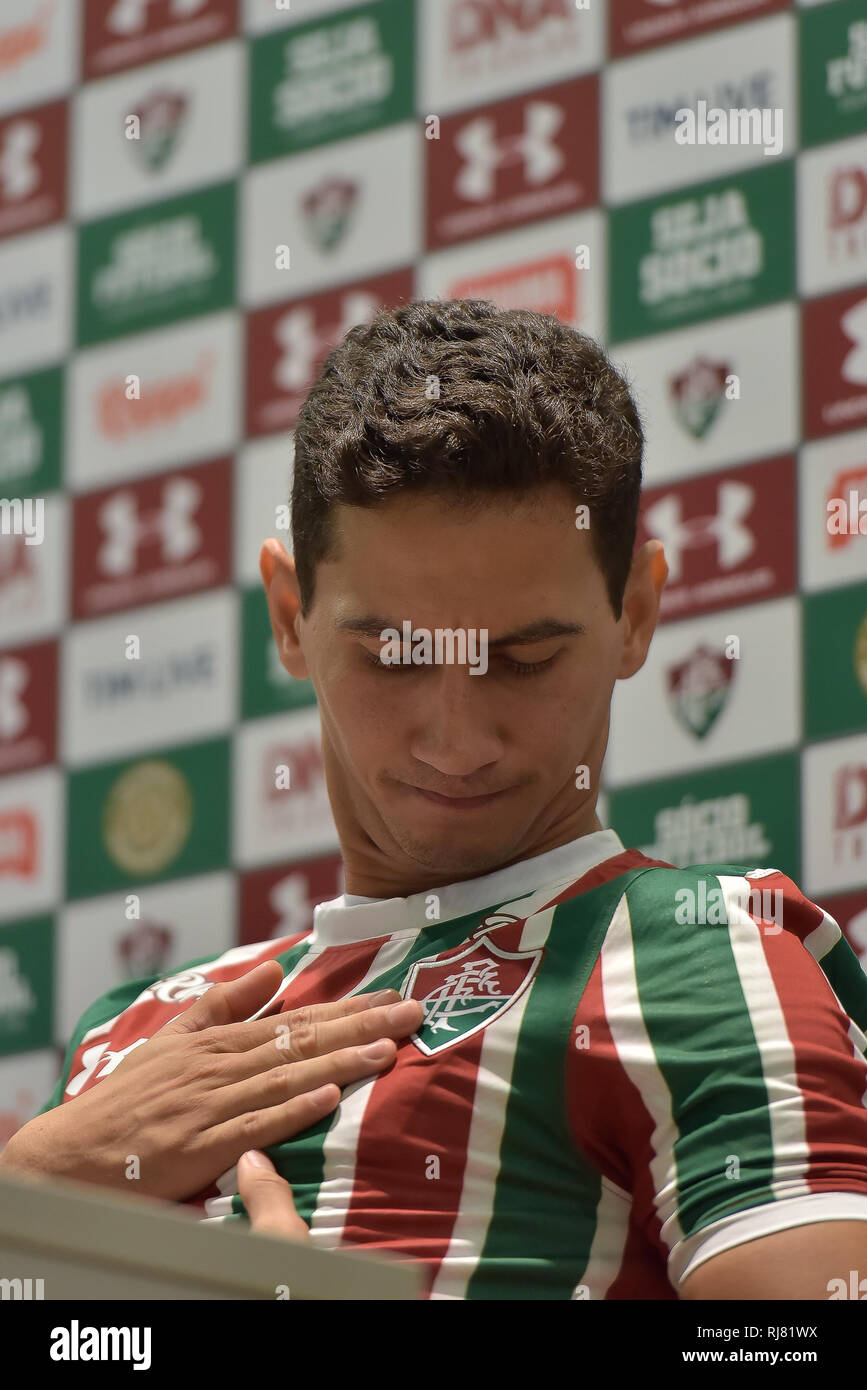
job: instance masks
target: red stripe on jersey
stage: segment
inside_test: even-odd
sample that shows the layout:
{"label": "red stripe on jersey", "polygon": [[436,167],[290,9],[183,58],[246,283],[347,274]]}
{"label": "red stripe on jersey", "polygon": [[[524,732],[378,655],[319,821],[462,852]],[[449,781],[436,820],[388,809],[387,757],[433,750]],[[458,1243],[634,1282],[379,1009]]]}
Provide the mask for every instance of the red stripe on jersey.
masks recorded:
{"label": "red stripe on jersey", "polygon": [[[645,1106],[641,1094],[623,1068],[607,1020],[603,997],[601,956],[597,958],[575,1014],[572,1037],[586,1037],[589,1047],[570,1046],[566,1061],[566,1094],[567,1116],[576,1145],[598,1170],[633,1197],[632,1218],[622,1264],[606,1298],[667,1298],[675,1294],[666,1273],[668,1248],[661,1236],[661,1224],[654,1205],[655,1190],[650,1166],[655,1156],[651,1140],[655,1122]],[[586,1034],[575,1034],[579,1027],[586,1027]]]}
{"label": "red stripe on jersey", "polygon": [[763,930],[762,919],[753,915],[794,1053],[797,1082],[802,1094],[806,1141],[809,1155],[809,1168],[804,1178],[812,1192],[847,1191],[867,1193],[867,1172],[864,1167],[864,1154],[867,1149],[867,1110],[864,1099],[867,1088],[867,1062],[855,1055],[854,1046],[848,1035],[850,1020],[840,1008],[832,988],[821,967],[801,942],[823,920],[820,909],[807,901],[791,881],[781,874],[758,881],[763,886],[770,880],[785,893],[782,905],[782,932]]}
{"label": "red stripe on jersey", "polygon": [[[485,1030],[437,1055],[435,1067],[409,1040],[401,1045],[393,1068],[375,1082],[363,1116],[358,1139],[353,1190],[345,1221],[343,1244],[369,1246],[425,1261],[425,1294],[429,1293],[451,1239],[461,1199],[478,1069]],[[439,1159],[439,1176],[433,1175],[429,1159]]]}
{"label": "red stripe on jersey", "polygon": [[638,850],[630,849],[598,864],[572,883],[565,885],[561,892],[549,900],[549,906],[567,901],[598,886],[602,885],[635,868],[648,867],[661,867],[670,869],[675,867],[664,861],[649,859]]}

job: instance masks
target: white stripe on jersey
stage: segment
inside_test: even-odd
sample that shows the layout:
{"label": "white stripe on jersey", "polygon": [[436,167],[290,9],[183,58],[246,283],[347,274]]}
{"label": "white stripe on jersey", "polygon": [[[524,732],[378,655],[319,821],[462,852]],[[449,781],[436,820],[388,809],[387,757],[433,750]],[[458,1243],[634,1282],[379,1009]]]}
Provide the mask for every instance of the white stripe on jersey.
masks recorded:
{"label": "white stripe on jersey", "polygon": [[[319,1249],[335,1249],[340,1245],[354,1186],[358,1139],[364,1116],[377,1076],[373,1075],[346,1087],[323,1145],[323,1175],[310,1225],[311,1240]],[[411,951],[422,928],[413,933],[399,935],[388,939],[376,954],[365,976],[345,998],[363,992],[371,981],[399,965]]]}
{"label": "white stripe on jersey", "polygon": [[778,1199],[810,1195],[811,1187],[804,1177],[810,1166],[803,1093],[797,1081],[795,1052],[761,939],[761,928],[742,904],[749,902],[750,882],[742,877],[719,874],[718,880],[723,890],[731,947],[760,1057],[767,1097],[768,1113],[774,1157],[774,1168],[770,1185]]}
{"label": "white stripe on jersey", "polygon": [[587,1290],[587,1294],[581,1296],[596,1300],[604,1299],[607,1292],[618,1276],[622,1267],[632,1209],[632,1195],[603,1176],[601,1182],[601,1192],[596,1211],[596,1227],[587,1264],[580,1281],[571,1294],[572,1301],[578,1299],[580,1290]]}
{"label": "white stripe on jersey", "polygon": [[621,1067],[632,1082],[654,1123],[650,1139],[654,1155],[650,1163],[656,1211],[661,1223],[661,1235],[670,1249],[684,1238],[679,1219],[679,1193],[675,1146],[680,1133],[673,1119],[671,1092],[657,1064],[653,1048],[644,1024],[636,978],[634,947],[628,903],[624,893],[613,915],[600,952],[600,962],[604,1011]]}
{"label": "white stripe on jersey", "polygon": [[[431,1299],[465,1299],[468,1284],[478,1265],[491,1219],[499,1169],[499,1155],[522,1021],[531,991],[525,990],[516,1003],[484,1029],[477,1076],[485,1075],[486,1085],[476,1091],[468,1137],[463,1183],[450,1241],[431,1289]],[[527,917],[518,949],[525,950],[544,946],[550,931],[556,909],[552,906]],[[549,886],[544,892],[501,908],[504,914],[517,910],[522,916],[538,900],[549,902],[553,894]]]}

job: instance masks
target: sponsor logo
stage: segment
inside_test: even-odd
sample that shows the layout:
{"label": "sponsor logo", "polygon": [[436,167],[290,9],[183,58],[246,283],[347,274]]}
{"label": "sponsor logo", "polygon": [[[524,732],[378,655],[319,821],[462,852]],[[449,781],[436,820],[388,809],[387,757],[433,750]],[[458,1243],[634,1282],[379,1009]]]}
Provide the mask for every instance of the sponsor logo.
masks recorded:
{"label": "sponsor logo", "polygon": [[43,447],[43,430],[32,414],[30,396],[26,388],[18,384],[0,390],[0,480],[9,481],[34,473],[41,462]]}
{"label": "sponsor logo", "polygon": [[549,101],[534,100],[527,103],[524,109],[524,127],[520,134],[508,136],[498,134],[494,120],[486,116],[477,117],[462,127],[455,138],[455,146],[463,160],[454,185],[459,196],[467,200],[480,201],[488,199],[493,195],[499,171],[517,165],[521,167],[525,181],[531,186],[547,182],[564,168],[565,155],[557,141],[565,119],[565,113],[559,105]]}
{"label": "sponsor logo", "polygon": [[0,874],[32,881],[38,874],[37,851],[38,835],[36,817],[30,809],[13,808],[0,811]]}
{"label": "sponsor logo", "polygon": [[138,398],[127,397],[125,379],[113,379],[97,389],[95,401],[96,425],[107,439],[121,439],[133,433],[173,424],[180,417],[204,408],[210,396],[217,357],[212,351],[206,350],[200,354],[195,365],[188,371],[148,383],[146,391]]}
{"label": "sponsor logo", "polygon": [[553,315],[565,322],[574,322],[581,317],[578,300],[578,275],[573,257],[555,254],[491,272],[457,280],[449,287],[448,298],[487,298],[502,308],[525,308],[540,313]]}
{"label": "sponsor logo", "polygon": [[136,297],[170,293],[180,285],[205,284],[215,273],[219,265],[214,249],[205,241],[200,221],[191,215],[164,220],[159,225],[132,230],[121,234],[113,241],[110,262],[96,271],[92,281],[91,292],[94,302],[104,309],[125,304]]}
{"label": "sponsor logo", "polygon": [[727,363],[715,363],[698,355],[686,369],[669,379],[669,394],[679,423],[694,438],[699,439],[704,437],[718,416],[725,397],[727,379],[734,369]]}
{"label": "sponsor logo", "polygon": [[193,800],[188,781],[177,767],[165,760],[148,759],[124,771],[111,787],[103,812],[103,831],[105,847],[114,864],[130,874],[156,874],[177,858],[188,838],[192,824]]}
{"label": "sponsor logo", "polygon": [[413,965],[400,988],[402,997],[420,1000],[424,1013],[422,1024],[412,1038],[414,1045],[424,1054],[430,1056],[475,1034],[503,1015],[524,993],[533,979],[543,954],[542,949],[523,952],[505,952],[485,934],[474,940],[457,953],[418,962]]}
{"label": "sponsor logo", "polygon": [[715,546],[716,564],[721,569],[731,569],[743,563],[757,548],[754,533],[745,523],[753,508],[755,491],[745,484],[725,480],[717,488],[717,510],[710,514],[684,518],[682,499],[675,493],[667,494],[647,509],[645,519],[647,529],[663,541],[669,568],[669,583],[678,583],[683,577],[685,552],[698,547]]}
{"label": "sponsor logo", "polygon": [[[828,522],[826,529],[828,536],[828,548],[833,551],[845,549],[855,537],[865,534],[861,529],[861,515],[867,501],[867,463],[851,469],[844,470],[835,475],[829,489],[827,503]],[[861,489],[865,490],[865,500],[861,499]]]}
{"label": "sponsor logo", "polygon": [[841,318],[841,327],[853,345],[844,358],[841,371],[844,380],[859,386],[867,383],[867,299],[864,299],[847,311]]}
{"label": "sponsor logo", "polygon": [[479,113],[451,117],[441,122],[440,139],[427,142],[427,211],[429,248],[586,206],[595,201],[598,182],[598,88],[595,76],[547,88],[541,94],[494,103]]}
{"label": "sponsor logo", "polygon": [[867,766],[849,764],[836,768],[832,778],[832,857],[835,868],[847,871],[862,870],[867,866]]}
{"label": "sponsor logo", "polygon": [[394,84],[394,62],[391,54],[382,49],[378,22],[372,15],[362,15],[327,29],[318,29],[283,45],[284,77],[274,88],[272,95],[274,124],[281,130],[292,131],[308,123],[326,120],[342,113],[348,108],[383,102],[390,94]]}
{"label": "sponsor logo", "polygon": [[[774,72],[764,67],[740,80],[730,78],[720,81],[711,89],[699,89],[688,95],[682,91],[669,99],[630,107],[625,113],[629,137],[632,143],[639,146],[653,140],[670,140],[673,133],[680,144],[691,123],[698,144],[748,143],[754,122],[750,118],[754,111],[761,126],[761,113],[774,108]],[[701,127],[709,115],[713,119],[721,114],[725,125],[730,119],[733,130],[719,131],[728,138],[709,140],[701,138]],[[685,121],[685,114],[691,117],[691,122]],[[704,134],[709,133],[705,124]],[[746,134],[746,139],[737,138]]]}
{"label": "sponsor logo", "polygon": [[139,138],[127,141],[133,152],[151,172],[156,172],[162,168],[173,154],[184,127],[188,111],[188,99],[183,93],[166,90],[152,93],[133,114],[139,118]]}
{"label": "sponsor logo", "polygon": [[834,169],[826,183],[826,234],[828,257],[834,265],[850,261],[856,262],[867,255],[867,166],[851,165]]}
{"label": "sponsor logo", "polygon": [[815,438],[827,433],[854,429],[867,422],[867,301],[862,288],[819,299],[808,300],[803,307],[803,379],[805,432],[808,438]]}
{"label": "sponsor logo", "polygon": [[757,276],[763,265],[764,245],[760,232],[752,225],[746,199],[740,188],[730,187],[718,193],[709,193],[700,200],[692,198],[660,208],[651,217],[652,250],[640,261],[640,298],[644,304],[655,305],[668,298],[685,296],[697,290],[725,287]]}
{"label": "sponsor logo", "polygon": [[249,316],[248,327],[247,388],[247,432],[252,435],[293,428],[305,398],[327,353],[342,339],[351,327],[369,321],[380,306],[397,303],[412,296],[412,270],[399,270],[338,290],[332,290],[284,305],[270,306]]}
{"label": "sponsor logo", "polygon": [[486,44],[510,42],[514,44],[516,52],[523,54],[528,36],[553,26],[557,39],[562,35],[562,26],[558,21],[571,21],[576,7],[572,0],[456,0],[448,10],[447,35],[449,47],[453,55],[462,57]]}
{"label": "sponsor logo", "polygon": [[867,21],[860,21],[847,26],[847,49],[845,53],[834,57],[826,63],[826,87],[828,95],[839,101],[840,108],[845,111],[857,110],[864,105],[864,94],[867,87]]}
{"label": "sponsor logo", "polygon": [[220,507],[229,508],[230,470],[229,462],[220,460],[194,470],[160,479],[148,480],[96,495],[87,494],[75,500],[74,615],[89,616],[116,608],[160,600],[222,582],[228,575],[228,525],[221,521]]}
{"label": "sponsor logo", "polygon": [[772,849],[763,823],[752,821],[749,797],[742,793],[698,801],[686,796],[679,805],[662,809],[654,817],[655,843],[641,848],[646,856],[682,866],[687,864],[756,862],[766,858]]}
{"label": "sponsor logo", "polygon": [[682,726],[699,739],[705,738],[717,721],[727,702],[734,671],[734,663],[721,654],[701,645],[682,662],[667,668],[666,675],[669,703]]}
{"label": "sponsor logo", "polygon": [[857,680],[863,692],[867,695],[867,615],[865,615],[857,630],[853,650],[853,666]]}
{"label": "sponsor logo", "polygon": [[95,77],[169,56],[174,53],[224,38],[237,30],[237,0],[89,0],[84,9],[85,34],[84,53],[85,77]]}
{"label": "sponsor logo", "polygon": [[360,185],[347,179],[331,178],[323,181],[300,199],[304,224],[312,241],[322,251],[333,251],[343,242],[357,207]]}
{"label": "sponsor logo", "polygon": [[611,54],[618,57],[639,49],[677,40],[690,34],[736,22],[742,18],[751,18],[771,10],[785,8],[787,0],[727,0],[723,5],[711,0],[611,0],[612,18]]}
{"label": "sponsor logo", "polygon": [[661,617],[663,622],[734,605],[778,597],[796,588],[796,536],[794,458],[785,455],[718,476],[695,478],[671,487],[645,491],[637,541],[639,546],[652,537],[662,541],[669,568],[668,580],[661,596]]}
{"label": "sponsor logo", "polygon": [[10,70],[41,52],[47,46],[55,16],[57,0],[45,0],[33,20],[0,31],[0,74]]}
{"label": "sponsor logo", "polygon": [[14,652],[8,651],[0,655],[0,773],[7,773],[51,762],[54,758],[57,690],[57,649],[55,643],[44,643]]}
{"label": "sponsor logo", "polygon": [[4,1031],[19,1032],[25,1026],[38,1005],[30,980],[21,974],[18,956],[14,950],[5,948],[0,950],[0,1038]]}
{"label": "sponsor logo", "polygon": [[272,375],[273,382],[282,392],[297,393],[305,389],[312,381],[316,367],[330,350],[354,324],[369,321],[378,306],[378,300],[361,289],[343,296],[341,304],[341,320],[337,323],[331,322],[320,328],[316,326],[314,306],[309,304],[287,309],[273,323],[273,334],[279,353]]}

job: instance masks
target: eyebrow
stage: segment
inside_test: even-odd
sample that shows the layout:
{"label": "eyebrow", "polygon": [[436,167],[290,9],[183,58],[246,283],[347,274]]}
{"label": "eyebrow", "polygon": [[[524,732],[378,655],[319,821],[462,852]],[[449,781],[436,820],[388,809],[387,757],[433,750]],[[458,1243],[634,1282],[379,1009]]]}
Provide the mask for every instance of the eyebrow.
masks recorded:
{"label": "eyebrow", "polygon": [[[510,646],[529,645],[560,636],[586,635],[584,624],[564,622],[553,618],[543,618],[487,642],[488,650]],[[351,632],[361,636],[378,639],[385,628],[401,633],[402,623],[372,615],[364,615],[357,618],[345,618],[334,625],[337,630]]]}

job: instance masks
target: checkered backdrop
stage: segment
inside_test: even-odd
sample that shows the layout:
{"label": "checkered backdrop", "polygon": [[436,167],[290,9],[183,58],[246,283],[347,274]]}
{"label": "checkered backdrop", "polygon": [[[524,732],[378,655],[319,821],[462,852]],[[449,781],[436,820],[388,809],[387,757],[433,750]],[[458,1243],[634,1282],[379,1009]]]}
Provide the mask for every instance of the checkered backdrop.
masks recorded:
{"label": "checkered backdrop", "polygon": [[[785,870],[837,917],[867,959],[867,13],[861,0],[795,6],[775,0],[246,0],[5,0],[0,17],[0,950],[0,1144],[48,1098],[71,1026],[94,998],[124,977],[169,972],[182,961],[305,927],[314,903],[343,889],[309,683],[289,679],[277,660],[257,571],[261,539],[286,529],[296,414],[326,349],[378,306],[414,296],[479,296],[553,313],[603,340],[634,385],[648,430],[643,528],[664,540],[672,575],[648,665],[616,692],[603,812],[628,844],[677,863],[744,860]],[[707,118],[718,107],[762,110],[752,143],[719,142]],[[676,140],[683,108],[696,113],[694,144]],[[274,788],[277,763],[289,766],[291,791]]]}

